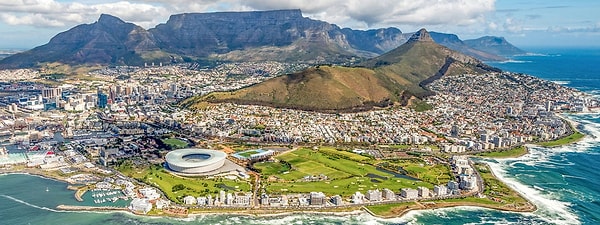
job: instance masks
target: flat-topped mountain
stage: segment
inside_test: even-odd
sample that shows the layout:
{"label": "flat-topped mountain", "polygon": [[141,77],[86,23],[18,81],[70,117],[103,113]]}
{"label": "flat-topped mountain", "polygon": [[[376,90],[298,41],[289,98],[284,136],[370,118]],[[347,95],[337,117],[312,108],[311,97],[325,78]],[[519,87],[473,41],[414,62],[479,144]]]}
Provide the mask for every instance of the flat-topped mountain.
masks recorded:
{"label": "flat-topped mountain", "polygon": [[423,86],[427,83],[445,75],[469,73],[474,74],[497,70],[482,63],[478,60],[435,43],[427,31],[422,29],[411,36],[407,42],[399,47],[389,52],[362,63],[359,67],[325,66],[317,66],[303,71],[274,78],[258,84],[235,91],[229,92],[213,93],[206,96],[190,98],[182,102],[182,105],[193,108],[198,102],[231,102],[241,104],[254,104],[278,107],[331,112],[368,110],[374,107],[386,107],[394,104],[407,105],[413,99],[430,94]]}
{"label": "flat-topped mountain", "polygon": [[[146,63],[193,61],[199,59],[207,59],[237,61],[262,61],[266,60],[302,62],[318,64],[348,62],[361,58],[370,58],[394,49],[407,41],[411,34],[406,34],[395,28],[375,29],[366,31],[341,28],[334,24],[303,17],[300,10],[275,10],[271,11],[241,12],[191,13],[172,15],[166,23],[158,25],[154,28],[146,30],[134,24],[125,22],[118,18],[103,13],[96,23],[79,25],[55,36],[46,44],[25,52],[13,55],[0,61],[0,68],[33,67],[43,63],[58,62],[67,64],[142,65]],[[477,50],[462,44],[456,49],[456,43],[444,38],[439,38],[440,43],[454,49],[485,60],[492,60],[502,58],[486,52],[481,48]],[[432,32],[433,39],[438,41],[437,34]]]}

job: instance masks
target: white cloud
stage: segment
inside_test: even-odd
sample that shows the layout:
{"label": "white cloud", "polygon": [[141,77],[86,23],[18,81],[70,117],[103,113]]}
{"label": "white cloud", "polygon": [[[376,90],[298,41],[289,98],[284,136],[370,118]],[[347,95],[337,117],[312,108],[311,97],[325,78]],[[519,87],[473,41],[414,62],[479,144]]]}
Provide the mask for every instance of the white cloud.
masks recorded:
{"label": "white cloud", "polygon": [[165,21],[170,14],[190,12],[260,10],[279,9],[301,9],[305,16],[338,24],[344,27],[373,27],[413,25],[417,26],[436,25],[467,25],[482,22],[485,14],[494,10],[495,0],[369,0],[329,0],[317,1],[295,0],[284,1],[278,0],[200,0],[196,1],[182,0],[133,0],[116,2],[109,0],[100,1],[76,0],[69,2],[64,2],[56,0],[10,0],[0,3],[0,9],[3,13],[0,20],[8,24],[17,25],[50,26],[70,26],[81,23],[87,23],[95,21],[101,13],[107,13],[148,28]]}
{"label": "white cloud", "polygon": [[170,13],[165,8],[146,3],[133,3],[125,1],[106,3],[85,4],[76,2],[65,3],[54,0],[13,0],[7,3],[0,3],[0,9],[3,13],[0,16],[0,21],[10,25],[29,25],[39,27],[58,27],[71,26],[82,23],[89,23],[94,21],[103,13],[114,15],[128,21],[134,22],[143,25],[153,26],[167,18]]}
{"label": "white cloud", "polygon": [[20,16],[9,14],[1,14],[0,17],[1,20],[10,25],[22,25],[41,26],[60,27],[65,25],[63,22],[45,17],[39,14],[32,14]]}
{"label": "white cloud", "polygon": [[302,9],[305,14],[312,15],[316,18],[339,24],[343,26],[351,26],[355,24],[366,24],[370,26],[397,26],[409,24],[412,25],[467,25],[482,21],[483,15],[494,10],[495,0],[440,0],[436,1],[424,0],[377,0],[379,1],[349,0],[311,1],[294,0],[290,1],[270,0],[247,0],[240,3],[259,10],[266,9],[297,8]]}
{"label": "white cloud", "polygon": [[510,32],[513,33],[520,33],[524,30],[522,25],[521,21],[508,17],[510,18],[506,18],[503,25],[504,31]]}

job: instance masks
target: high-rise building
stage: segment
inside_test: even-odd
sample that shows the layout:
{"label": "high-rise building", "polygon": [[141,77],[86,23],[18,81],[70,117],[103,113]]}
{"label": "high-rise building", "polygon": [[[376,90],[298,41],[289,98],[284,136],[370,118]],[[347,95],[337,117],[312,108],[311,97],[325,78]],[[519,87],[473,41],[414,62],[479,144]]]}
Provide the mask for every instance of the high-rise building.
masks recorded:
{"label": "high-rise building", "polygon": [[496,148],[504,147],[503,146],[503,139],[500,137],[496,136],[493,138],[493,142]]}
{"label": "high-rise building", "polygon": [[60,97],[62,93],[62,89],[60,88],[46,88],[42,90],[42,97],[45,98],[55,98]]}
{"label": "high-rise building", "polygon": [[429,196],[429,189],[425,187],[419,187],[417,188],[418,194],[419,196],[424,198],[428,198]]}
{"label": "high-rise building", "polygon": [[447,186],[443,185],[438,185],[434,186],[434,194],[437,196],[443,196],[447,195],[448,189],[447,191]]}
{"label": "high-rise building", "polygon": [[101,108],[106,108],[108,104],[108,95],[100,91],[98,91],[98,107]]}

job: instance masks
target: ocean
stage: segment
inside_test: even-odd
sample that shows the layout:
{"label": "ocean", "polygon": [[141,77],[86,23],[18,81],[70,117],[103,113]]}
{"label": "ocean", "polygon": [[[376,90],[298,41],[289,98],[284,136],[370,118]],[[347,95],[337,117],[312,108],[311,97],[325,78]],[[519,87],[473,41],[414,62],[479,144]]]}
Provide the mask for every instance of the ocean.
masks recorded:
{"label": "ocean", "polygon": [[[56,206],[62,204],[76,205],[89,204],[76,202],[71,191],[67,190],[65,183],[28,175],[0,175],[0,224],[59,224],[63,225],[76,224],[220,224],[342,224],[346,225],[357,224],[555,224],[600,224],[600,170],[597,165],[600,160],[600,114],[565,115],[577,123],[577,127],[588,135],[581,141],[572,145],[555,148],[533,147],[528,155],[515,159],[487,160],[495,174],[538,206],[538,210],[532,213],[519,213],[505,212],[474,207],[462,207],[410,212],[401,218],[385,219],[375,218],[365,213],[356,215],[338,216],[306,214],[297,214],[284,216],[262,217],[222,215],[204,215],[193,218],[183,219],[145,217],[118,212],[71,212],[55,210]],[[535,53],[516,57],[507,62],[489,64],[508,71],[525,73],[566,85],[600,97],[600,55],[600,48],[532,48],[526,50]]]}

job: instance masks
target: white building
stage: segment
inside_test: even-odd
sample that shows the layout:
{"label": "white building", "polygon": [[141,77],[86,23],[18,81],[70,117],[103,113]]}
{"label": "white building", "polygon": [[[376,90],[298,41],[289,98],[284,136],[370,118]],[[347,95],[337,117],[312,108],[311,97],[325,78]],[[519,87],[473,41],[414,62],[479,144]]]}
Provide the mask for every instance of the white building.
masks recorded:
{"label": "white building", "polygon": [[433,190],[434,195],[439,197],[442,196],[446,196],[448,192],[447,186],[443,185],[435,185],[434,188],[434,192]]}
{"label": "white building", "polygon": [[419,196],[423,198],[427,198],[430,197],[430,192],[428,188],[424,187],[419,187],[417,188],[418,194]]}
{"label": "white building", "polygon": [[351,198],[353,203],[360,204],[362,204],[364,202],[365,196],[361,193],[357,191],[355,194],[353,194]]}
{"label": "white building", "polygon": [[418,196],[419,192],[417,190],[409,188],[404,188],[402,189],[401,190],[401,196],[406,199],[414,199],[418,198],[419,194]]}
{"label": "white building", "polygon": [[373,202],[374,201],[381,201],[382,199],[382,192],[377,189],[375,190],[368,190],[365,196],[368,200]]}
{"label": "white building", "polygon": [[322,192],[311,192],[310,195],[310,204],[313,205],[325,205],[326,201],[326,197],[324,193]]}
{"label": "white building", "polygon": [[131,210],[135,212],[147,214],[152,208],[152,204],[147,200],[149,199],[135,198],[131,201],[129,208]]}
{"label": "white building", "polygon": [[155,204],[156,204],[156,208],[160,210],[164,209],[165,208],[170,205],[170,202],[166,200],[158,199]]}
{"label": "white building", "polygon": [[145,188],[139,189],[140,194],[146,198],[150,200],[152,200],[160,198],[160,194],[158,193],[156,189],[149,187]]}
{"label": "white building", "polygon": [[197,204],[197,199],[195,197],[191,196],[187,196],[183,198],[183,200],[184,204],[189,205],[193,205]]}
{"label": "white building", "polygon": [[396,196],[394,192],[389,189],[385,188],[384,190],[383,188],[383,198],[385,198],[387,200],[396,200]]}

